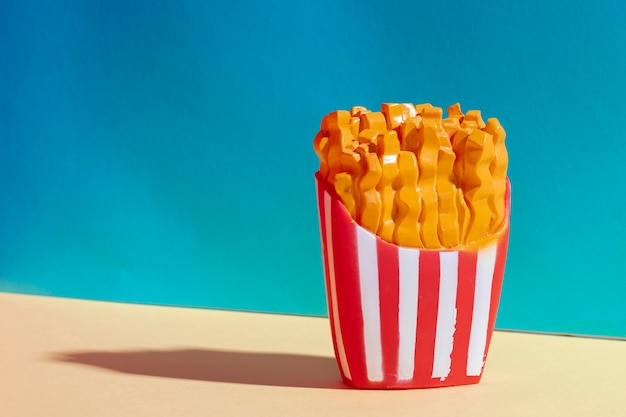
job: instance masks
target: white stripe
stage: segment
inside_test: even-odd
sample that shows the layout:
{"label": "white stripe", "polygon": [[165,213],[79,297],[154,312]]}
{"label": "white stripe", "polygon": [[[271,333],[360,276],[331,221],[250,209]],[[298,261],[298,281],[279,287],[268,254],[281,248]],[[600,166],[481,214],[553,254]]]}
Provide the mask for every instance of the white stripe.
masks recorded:
{"label": "white stripe", "polygon": [[484,363],[484,358],[487,336],[491,298],[493,276],[495,268],[497,249],[497,241],[491,245],[485,248],[479,250],[477,259],[475,288],[472,321],[469,343],[468,354],[468,359],[466,373],[469,376],[480,376]]}
{"label": "white stripe", "polygon": [[413,380],[417,324],[418,298],[419,257],[420,251],[418,250],[399,247],[399,305],[398,318],[399,330],[398,375],[398,380]]}
{"label": "white stripe", "polygon": [[383,380],[382,363],[382,356],[379,289],[377,252],[376,247],[376,237],[366,230],[361,227],[357,227],[357,238],[360,290],[363,321],[364,345],[368,380],[375,382]]}
{"label": "white stripe", "polygon": [[448,251],[446,252],[440,252],[440,273],[439,296],[434,355],[432,377],[444,379],[449,375],[451,367],[451,356],[453,345],[453,336],[455,331],[456,319],[456,303],[458,272],[458,251]]}
{"label": "white stripe", "polygon": [[331,197],[326,191],[324,194],[324,211],[326,231],[326,245],[328,257],[329,281],[330,285],[331,303],[332,307],[334,328],[337,341],[337,347],[340,364],[347,379],[352,380],[351,375],[346,356],[342,335],[337,304],[337,295],[335,274],[334,257],[332,237]]}

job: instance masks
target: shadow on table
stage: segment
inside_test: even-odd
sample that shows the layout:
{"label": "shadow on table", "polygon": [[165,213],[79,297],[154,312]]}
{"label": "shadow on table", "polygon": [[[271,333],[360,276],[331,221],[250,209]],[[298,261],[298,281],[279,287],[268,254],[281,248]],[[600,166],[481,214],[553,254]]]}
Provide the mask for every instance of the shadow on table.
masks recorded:
{"label": "shadow on table", "polygon": [[347,388],[343,384],[334,358],[295,354],[199,349],[187,348],[186,349],[156,350],[67,352],[55,354],[50,358],[55,361],[92,366],[123,373],[159,377],[246,384],[293,387],[326,388]]}

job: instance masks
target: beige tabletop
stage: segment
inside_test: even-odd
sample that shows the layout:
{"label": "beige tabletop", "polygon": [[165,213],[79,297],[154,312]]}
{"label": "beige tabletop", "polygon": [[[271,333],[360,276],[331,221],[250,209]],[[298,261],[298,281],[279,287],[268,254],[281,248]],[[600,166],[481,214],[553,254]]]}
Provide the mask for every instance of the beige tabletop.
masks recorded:
{"label": "beige tabletop", "polygon": [[151,416],[423,416],[626,416],[626,341],[502,332],[495,332],[482,382],[478,385],[406,391],[361,391],[347,388],[341,381],[333,355],[328,321],[322,318],[124,304],[0,293],[0,416]]}

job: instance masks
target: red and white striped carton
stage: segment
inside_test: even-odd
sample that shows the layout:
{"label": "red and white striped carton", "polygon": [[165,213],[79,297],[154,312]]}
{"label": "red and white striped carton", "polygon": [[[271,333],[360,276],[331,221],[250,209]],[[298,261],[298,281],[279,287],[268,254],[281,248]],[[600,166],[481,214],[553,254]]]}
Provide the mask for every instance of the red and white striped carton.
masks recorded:
{"label": "red and white striped carton", "polygon": [[344,381],[354,387],[372,389],[396,389],[437,387],[478,383],[481,377],[495,323],[501,290],[508,244],[510,208],[510,193],[507,185],[505,222],[500,231],[479,246],[457,250],[420,250],[387,243],[357,224],[351,217],[339,197],[318,172],[316,178],[328,306],[336,358]]}

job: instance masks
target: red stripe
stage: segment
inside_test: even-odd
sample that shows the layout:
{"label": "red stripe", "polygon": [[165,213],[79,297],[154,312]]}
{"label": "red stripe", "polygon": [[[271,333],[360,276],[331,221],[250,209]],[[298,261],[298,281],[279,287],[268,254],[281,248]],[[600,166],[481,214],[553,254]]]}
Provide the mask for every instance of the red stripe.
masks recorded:
{"label": "red stripe", "polygon": [[476,250],[459,251],[459,263],[458,268],[459,272],[456,303],[457,312],[456,323],[456,328],[454,336],[453,350],[451,356],[451,367],[450,378],[466,375],[467,362],[470,334],[472,320],[476,278],[477,252]]}
{"label": "red stripe", "polygon": [[487,355],[497,315],[502,287],[506,258],[508,247],[509,230],[507,229],[498,243],[496,258],[496,262],[494,270],[494,276],[492,286],[489,320],[489,323],[485,353],[485,357]]}
{"label": "red stripe", "polygon": [[377,238],[377,251],[379,275],[379,290],[381,333],[383,368],[383,382],[397,382],[398,351],[399,341],[398,313],[399,309],[399,269],[398,250],[396,246],[386,243]]}
{"label": "red stripe", "polygon": [[439,253],[435,251],[423,250],[420,254],[417,327],[415,361],[415,371],[414,375],[417,382],[423,384],[430,384],[433,366],[435,338],[437,321],[440,268]]}
{"label": "red stripe", "polygon": [[496,320],[503,282],[509,239],[510,228],[511,192],[511,187],[508,177],[505,198],[505,230],[503,234],[499,239],[498,243],[492,288],[490,310],[489,325],[487,335],[486,347],[484,355],[486,357],[488,352],[492,335]]}
{"label": "red stripe", "polygon": [[[318,208],[322,246],[322,252],[326,294],[326,298],[328,307],[328,312],[332,335],[336,333],[332,301],[330,285],[330,280],[328,258],[328,249],[326,244],[327,240],[326,218],[325,213],[325,204],[324,200],[325,196],[325,188],[323,185],[323,180],[319,177],[320,173],[316,173],[317,193]],[[337,339],[333,336],[333,346],[335,354],[340,370],[343,376],[343,371],[339,362],[339,356],[337,343]]]}
{"label": "red stripe", "polygon": [[356,237],[356,225],[339,199],[333,197],[331,207],[334,257],[338,308],[345,351],[353,383],[358,384],[368,384],[365,366],[365,359],[362,312],[361,307],[357,246]]}

